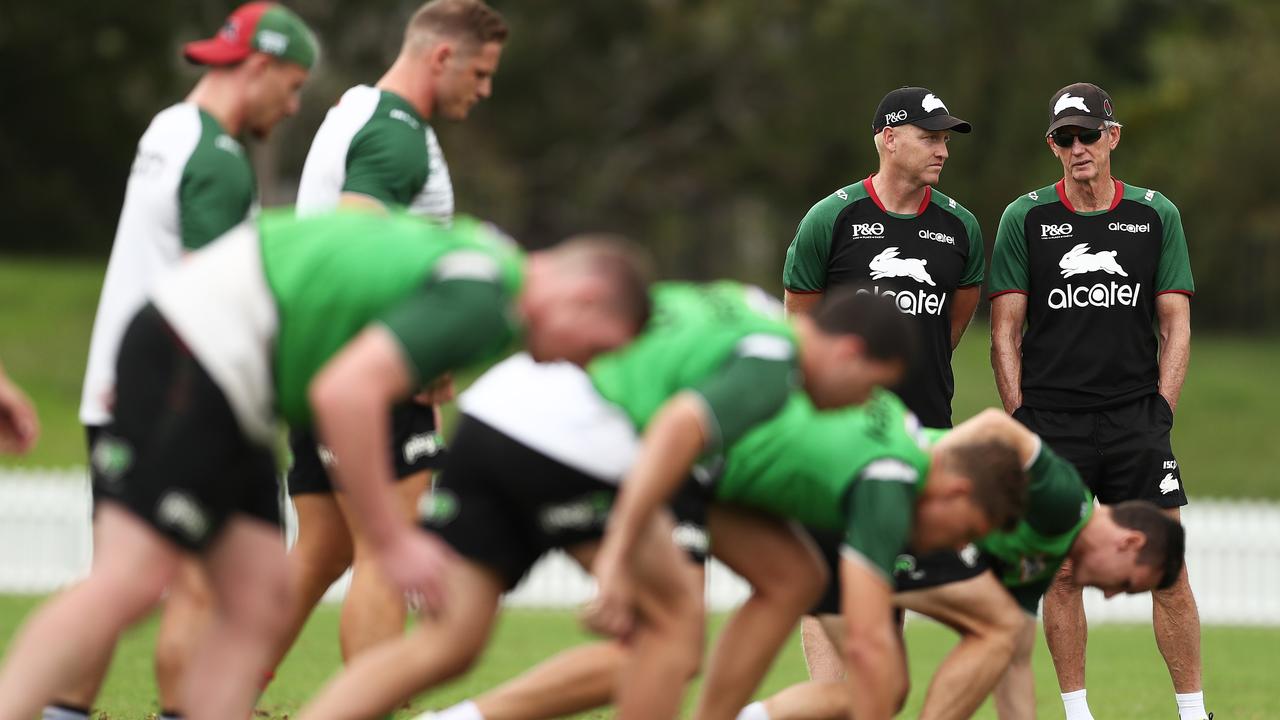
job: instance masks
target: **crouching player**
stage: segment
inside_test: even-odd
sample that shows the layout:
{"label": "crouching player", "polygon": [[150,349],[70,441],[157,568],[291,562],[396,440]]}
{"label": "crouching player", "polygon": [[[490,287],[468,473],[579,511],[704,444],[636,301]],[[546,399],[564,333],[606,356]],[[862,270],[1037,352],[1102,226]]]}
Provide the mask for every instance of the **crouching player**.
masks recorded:
{"label": "crouching player", "polygon": [[[1014,446],[1030,477],[1026,512],[1011,531],[996,531],[977,541],[969,571],[944,577],[919,573],[900,566],[895,605],[935,618],[960,632],[962,640],[938,669],[927,692],[920,718],[969,718],[997,683],[996,704],[1000,718],[1034,717],[1035,710],[1033,679],[1030,666],[1037,606],[1061,565],[1067,560],[1075,583],[1100,588],[1108,598],[1119,593],[1140,593],[1172,585],[1182,570],[1185,534],[1181,525],[1148,502],[1134,501],[1096,508],[1074,467],[1051,451],[1036,435],[1000,411],[988,410],[950,431],[930,430],[939,448],[973,439],[995,439]],[[744,709],[739,720],[832,719],[849,717],[849,696],[840,682],[818,681],[794,686]],[[839,646],[851,636],[840,628],[838,594],[829,594],[817,611],[831,641]],[[845,647],[846,656],[857,648]]]}
{"label": "crouching player", "polygon": [[[783,407],[800,369],[806,390],[823,406],[861,402],[873,385],[901,374],[907,328],[888,300],[851,293],[831,297],[819,312],[788,326],[777,303],[755,289],[728,282],[709,285],[663,284],[654,288],[654,318],[645,333],[627,348],[596,360],[585,374],[572,367],[536,366],[515,356],[487,373],[459,400],[463,413],[446,469],[436,488],[435,515],[428,521],[464,559],[450,577],[450,601],[444,613],[426,617],[412,636],[385,645],[358,659],[304,711],[304,718],[370,718],[390,709],[413,694],[466,670],[484,647],[501,593],[512,587],[545,550],[558,546],[589,567],[621,479],[641,467],[686,488],[675,505],[682,525],[701,524],[700,492],[685,481],[719,462],[724,449]],[[635,572],[642,578],[638,616],[628,626],[628,646],[594,646],[571,658],[574,671],[592,682],[570,689],[569,697],[541,697],[542,713],[557,714],[615,699],[623,716],[669,718],[676,714],[684,685],[700,663],[703,619],[700,576],[672,544],[673,523],[665,512],[657,512],[635,537]],[[724,533],[739,539],[731,565],[758,554],[758,565],[789,579],[771,600],[800,614],[822,589],[820,559],[795,531],[773,518],[726,513],[708,518],[713,536]]]}
{"label": "crouching player", "polygon": [[414,529],[395,509],[387,448],[389,407],[435,377],[497,354],[521,331],[534,358],[581,361],[626,343],[647,321],[649,298],[640,264],[628,249],[597,241],[570,242],[523,260],[514,249],[472,221],[443,229],[410,217],[342,213],[303,220],[275,213],[225,234],[160,283],[128,329],[119,352],[115,420],[102,434],[93,453],[107,494],[99,512],[101,555],[87,580],[42,606],[16,638],[0,675],[0,719],[23,720],[34,716],[55,690],[116,642],[119,633],[153,608],[184,554],[198,555],[207,567],[217,599],[216,619],[193,656],[183,698],[189,718],[247,718],[266,662],[280,632],[288,596],[272,451],[277,416],[303,426],[312,420],[339,459],[334,475],[369,533],[387,574],[402,590],[420,593],[428,607],[441,608],[450,553],[435,538]]}

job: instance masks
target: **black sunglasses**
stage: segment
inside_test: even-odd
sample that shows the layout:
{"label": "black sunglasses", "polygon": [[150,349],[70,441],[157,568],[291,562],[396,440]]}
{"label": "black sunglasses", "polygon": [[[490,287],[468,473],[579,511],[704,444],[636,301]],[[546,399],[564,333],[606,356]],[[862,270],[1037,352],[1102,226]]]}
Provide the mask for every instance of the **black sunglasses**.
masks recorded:
{"label": "black sunglasses", "polygon": [[1060,128],[1052,133],[1050,137],[1055,144],[1063,148],[1071,148],[1077,137],[1083,145],[1091,145],[1097,142],[1102,136],[1102,130],[1086,130],[1082,129],[1076,134],[1064,128]]}

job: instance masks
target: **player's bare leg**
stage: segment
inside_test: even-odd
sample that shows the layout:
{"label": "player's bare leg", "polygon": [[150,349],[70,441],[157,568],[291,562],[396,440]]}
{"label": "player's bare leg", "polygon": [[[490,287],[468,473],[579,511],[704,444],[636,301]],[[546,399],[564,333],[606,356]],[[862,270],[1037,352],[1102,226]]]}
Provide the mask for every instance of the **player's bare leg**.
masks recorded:
{"label": "player's bare leg", "polygon": [[994,698],[997,715],[1001,720],[1034,720],[1036,713],[1036,704],[1034,686],[1034,675],[1031,662],[1034,648],[1037,624],[1033,616],[1027,615],[1024,619],[1024,625],[1017,638],[1014,653],[1008,667],[998,683],[994,692]]}
{"label": "player's bare leg", "polygon": [[[802,622],[807,624],[812,634],[805,641],[806,654],[810,647],[816,648],[823,657],[838,663],[837,677],[812,677],[812,670],[810,681],[796,684],[785,688],[761,703],[770,720],[845,720],[849,715],[849,690],[844,680],[845,673],[842,618],[835,614],[825,614],[817,616],[805,616]],[[823,675],[831,675],[829,666]]]}
{"label": "player's bare leg", "polygon": [[[113,643],[103,648],[98,658],[86,658],[85,666],[86,671],[78,678],[68,685],[66,690],[59,690],[51,704],[63,708],[72,708],[84,710],[86,715],[99,693],[110,666],[115,647]],[[92,527],[94,552],[91,562],[91,570],[98,565],[102,556],[101,548],[105,547],[98,520],[95,514]]]}
{"label": "player's bare leg", "polygon": [[260,690],[262,671],[278,644],[289,607],[289,587],[284,546],[277,525],[238,515],[231,518],[205,556],[205,564],[216,602],[212,619],[190,658],[182,685],[182,703],[185,716],[191,720],[248,717]]}
{"label": "player's bare leg", "polygon": [[485,720],[539,720],[575,714],[608,705],[612,700],[618,677],[627,660],[627,649],[619,641],[593,643],[568,649],[552,657],[512,680],[474,699],[476,708]]}
{"label": "player's bare leg", "polygon": [[1042,612],[1045,638],[1051,655],[1061,693],[1068,693],[1085,689],[1085,658],[1087,638],[1087,621],[1084,611],[1081,587],[1072,580],[1071,560],[1067,559],[1063,564],[1043,599]]}
{"label": "player's bare leg", "polygon": [[970,717],[990,693],[1009,665],[1020,632],[1024,631],[1026,615],[991,572],[976,577],[923,590],[898,593],[893,598],[898,607],[919,612],[947,625],[960,633],[961,639],[937,669],[929,685],[919,717],[931,720]]}
{"label": "player's bare leg", "polygon": [[60,690],[89,675],[100,658],[108,657],[121,632],[146,615],[156,604],[177,568],[182,552],[124,508],[108,502],[97,509],[101,545],[90,577],[44,604],[29,620],[10,645],[7,658],[0,672],[0,720],[30,720]]}
{"label": "player's bare leg", "polygon": [[[849,717],[849,692],[848,687],[843,680],[812,680],[787,687],[761,702],[769,720],[844,720]],[[748,711],[744,711],[740,718],[748,717]]]}
{"label": "player's bare leg", "polygon": [[446,586],[448,594],[444,607],[434,613],[424,613],[419,624],[409,634],[396,637],[355,657],[340,674],[326,685],[300,713],[301,720],[376,718],[390,712],[417,693],[464,673],[479,656],[486,643],[495,620],[500,597],[505,588],[503,581],[488,568],[462,558],[450,566]]}
{"label": "player's bare leg", "polygon": [[[403,594],[383,576],[375,553],[369,546],[341,494],[336,494],[338,503],[352,531],[354,551],[352,583],[344,601],[340,624],[340,644],[344,661],[348,662],[358,654],[373,646],[404,633],[407,609]],[[399,481],[395,487],[398,503],[406,519],[411,522],[416,521],[419,499],[430,483],[431,471],[422,471]]]}
{"label": "player's bare leg", "polygon": [[687,682],[698,673],[705,633],[702,574],[694,570],[684,553],[671,540],[674,523],[667,512],[657,515],[636,542],[634,565],[638,622],[627,639],[627,656],[618,678],[614,699],[618,716],[630,720],[651,718],[665,720],[677,716]]}
{"label": "player's bare leg", "polygon": [[812,542],[795,528],[773,517],[713,504],[708,513],[708,527],[714,555],[746,580],[752,586],[752,594],[726,623],[711,654],[695,714],[701,720],[732,720],[752,696],[780,648],[803,613],[810,609],[819,597],[828,577],[825,566]]}
{"label": "player's bare leg", "polygon": [[212,622],[214,597],[202,565],[192,557],[183,560],[162,605],[162,613],[155,651],[155,673],[160,707],[166,714],[181,713],[183,706],[181,699],[182,680],[189,659],[193,654],[197,643]]}
{"label": "player's bare leg", "polygon": [[[1196,601],[1190,587],[1186,565],[1175,584],[1164,590],[1152,590],[1153,608],[1153,624],[1158,647],[1166,663],[1176,693],[1194,693],[1202,690],[1200,640],[1200,623]],[[1180,512],[1178,508],[1165,509],[1165,513],[1180,521]]]}
{"label": "player's bare leg", "polygon": [[810,680],[817,681],[843,681],[845,674],[845,667],[842,654],[829,637],[820,618],[806,614],[801,620],[801,638],[802,648]]}
{"label": "player's bare leg", "polygon": [[[627,651],[621,642],[611,641],[577,646],[558,653],[519,676],[471,700],[476,713],[485,720],[540,720],[576,714],[608,705],[612,702],[619,675],[627,660]],[[567,551],[583,568],[589,570],[599,547],[598,540],[573,546]],[[701,563],[691,566],[697,575],[697,582],[701,587],[705,577]]]}
{"label": "player's bare leg", "polygon": [[297,540],[287,555],[288,573],[290,585],[290,608],[280,640],[273,657],[264,669],[278,667],[300,634],[310,615],[327,590],[352,563],[353,553],[349,529],[333,495],[329,493],[306,493],[291,498],[297,514],[298,528]]}

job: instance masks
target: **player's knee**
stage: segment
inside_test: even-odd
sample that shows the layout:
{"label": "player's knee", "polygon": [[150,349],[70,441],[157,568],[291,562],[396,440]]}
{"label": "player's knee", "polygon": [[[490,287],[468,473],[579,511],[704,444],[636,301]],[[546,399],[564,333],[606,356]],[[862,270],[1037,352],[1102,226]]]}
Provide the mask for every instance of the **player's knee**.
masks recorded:
{"label": "player's knee", "polygon": [[911,684],[909,677],[906,677],[900,685],[894,704],[895,711],[895,715],[900,714],[904,709],[907,703],[910,694]]}
{"label": "player's knee", "polygon": [[679,670],[682,678],[687,682],[693,680],[701,674],[703,655],[703,645],[701,641],[702,634],[700,627],[698,632],[676,639],[669,661],[673,663],[672,667]]}
{"label": "player's knee", "polygon": [[435,632],[430,633],[421,627],[406,642],[399,646],[404,649],[401,666],[412,669],[417,676],[439,673],[441,682],[458,677],[468,672],[479,659],[485,644],[484,639],[476,636]]}
{"label": "player's knee", "polygon": [[816,553],[806,552],[797,556],[794,562],[788,564],[784,575],[771,584],[772,594],[784,598],[788,607],[795,608],[802,613],[811,609],[821,598],[830,579],[827,566]]}
{"label": "player's knee", "polygon": [[[304,576],[329,585],[344,573],[353,562],[354,554],[349,539],[336,540],[324,539],[322,533],[316,532],[308,534],[300,534],[298,541],[290,552],[289,562],[297,568]],[[345,529],[331,535],[345,535]]]}
{"label": "player's knee", "polygon": [[273,576],[257,573],[252,581],[232,583],[220,594],[222,610],[228,621],[245,630],[267,636],[279,633],[288,620],[291,596],[288,580],[282,572]]}
{"label": "player's knee", "polygon": [[85,582],[86,590],[103,599],[99,610],[120,625],[131,624],[139,620],[160,603],[171,574],[157,569],[156,571],[127,575],[109,571],[95,573]]}
{"label": "player's knee", "polygon": [[164,632],[162,626],[162,631],[157,638],[154,661],[156,678],[161,687],[174,684],[181,678],[193,649],[194,632],[188,632],[176,633],[171,630]]}

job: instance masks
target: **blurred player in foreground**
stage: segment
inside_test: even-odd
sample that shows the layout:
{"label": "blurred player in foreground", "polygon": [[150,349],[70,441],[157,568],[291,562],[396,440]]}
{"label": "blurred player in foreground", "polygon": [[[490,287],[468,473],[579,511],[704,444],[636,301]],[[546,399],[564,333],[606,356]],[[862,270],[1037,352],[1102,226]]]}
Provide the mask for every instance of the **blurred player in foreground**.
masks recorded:
{"label": "blurred player in foreground", "polygon": [[[399,57],[374,86],[358,85],[347,90],[328,112],[311,145],[300,181],[296,208],[301,216],[340,208],[363,208],[377,213],[398,208],[448,226],[454,215],[454,196],[448,167],[430,122],[437,118],[462,121],[478,101],[489,96],[508,28],[500,15],[480,0],[434,0],[417,9],[407,24]],[[404,596],[379,572],[368,543],[341,494],[334,494],[327,467],[333,456],[329,448],[319,447],[314,430],[291,427],[289,448],[294,459],[286,485],[297,512],[299,536],[288,557],[294,593],[289,627],[272,668],[281,661],[325,591],[351,565],[354,577],[343,604],[339,635],[344,659],[404,631],[406,611]],[[419,498],[446,454],[435,411],[427,397],[420,396],[395,406],[392,418],[392,442],[387,449],[394,458],[399,504],[406,518],[416,518]]]}
{"label": "blurred player in foreground", "polygon": [[[595,361],[585,373],[567,366],[538,366],[516,356],[491,370],[460,398],[463,414],[447,467],[436,488],[435,511],[427,521],[464,559],[451,584],[452,601],[445,613],[426,616],[412,635],[379,647],[358,659],[302,712],[305,718],[371,718],[390,710],[414,693],[464,672],[484,648],[501,597],[545,551],[559,546],[590,568],[620,480],[643,467],[685,487],[675,502],[679,530],[665,512],[656,512],[635,537],[635,571],[647,581],[638,592],[640,611],[629,628],[628,646],[593,646],[563,658],[559,667],[590,684],[570,689],[568,697],[543,697],[563,712],[615,696],[622,716],[665,718],[676,714],[684,685],[700,665],[703,625],[700,575],[673,545],[672,533],[688,539],[704,522],[704,493],[690,477],[707,479],[737,438],[774,415],[786,401],[800,368],[805,389],[822,405],[844,405],[863,400],[870,387],[901,374],[907,328],[887,301],[851,292],[830,298],[825,310],[790,325],[781,317],[781,305],[756,289],[725,281],[708,285],[665,283],[654,288],[654,321],[632,345]],[[791,528],[770,518],[727,511],[708,519],[713,537],[736,538],[722,559],[737,568],[753,555],[783,580],[755,602],[803,611],[821,591],[821,566],[815,553]]]}
{"label": "blurred player in foreground", "polygon": [[[254,174],[239,136],[266,137],[280,121],[298,111],[300,88],[317,58],[319,48],[310,29],[291,11],[275,3],[255,2],[238,7],[214,38],[187,43],[183,52],[188,61],[207,69],[185,99],[157,114],[138,143],[94,324],[80,410],[92,459],[97,439],[112,420],[116,357],[126,327],[164,271],[177,266],[187,252],[199,249],[249,217],[258,205]],[[193,643],[205,629],[212,600],[207,579],[195,563],[187,563],[176,576],[167,597],[156,646],[155,669],[162,718],[178,717],[182,708],[178,698],[183,671]],[[85,720],[111,659],[104,655],[93,662],[84,676],[61,688],[55,704],[45,709],[44,720]],[[101,481],[90,462],[96,496]]]}
{"label": "blurred player in foreground", "polygon": [[[1065,559],[1071,558],[1075,583],[1100,588],[1109,597],[1118,593],[1140,593],[1171,585],[1182,571],[1184,528],[1149,503],[1138,501],[1096,508],[1074,467],[1043,444],[1037,436],[1001,411],[988,410],[949,432],[930,430],[939,449],[958,442],[995,438],[1015,448],[1030,480],[1026,510],[1013,529],[996,531],[975,542],[983,572],[954,582],[938,574],[916,579],[912,590],[895,592],[894,605],[927,615],[957,630],[963,639],[934,674],[919,718],[969,718],[998,681],[996,704],[1000,718],[1027,718],[1035,715],[1034,685],[1030,665],[1038,603]],[[795,686],[745,708],[738,720],[765,720],[842,718],[850,716],[850,693],[842,681],[816,681]],[[816,610],[831,641],[849,658],[858,654],[840,617],[840,587],[835,584]]]}
{"label": "blurred player in foreground", "polygon": [[[897,710],[898,690],[907,682],[890,606],[893,561],[904,546],[923,552],[959,547],[1019,517],[1025,497],[1025,479],[1009,446],[983,437],[930,449],[917,421],[895,395],[878,389],[859,407],[822,413],[797,395],[782,414],[748,434],[731,450],[723,473],[711,489],[717,505],[746,507],[843,535],[839,572],[850,639],[853,689],[857,717],[889,717]],[[778,648],[807,607],[756,614],[748,624],[741,616],[746,604],[725,625],[707,671],[697,713],[700,718],[733,718],[758,684]],[[622,525],[623,501],[637,486],[626,485],[609,533]]]}
{"label": "blurred player in foreground", "polygon": [[442,374],[498,355],[520,333],[534,358],[583,362],[626,342],[648,321],[649,301],[643,263],[631,249],[614,242],[580,239],[522,258],[512,246],[472,221],[444,229],[411,217],[346,212],[297,221],[289,210],[235,228],[163,280],[127,329],[117,366],[115,417],[97,443],[104,495],[99,511],[101,554],[88,579],[42,606],[13,641],[0,677],[0,720],[27,720],[62,686],[113,645],[121,632],[153,608],[185,556],[199,556],[210,575],[218,609],[185,674],[182,701],[190,718],[244,718],[251,712],[263,669],[280,638],[290,597],[279,524],[273,447],[277,417],[297,425],[314,422],[338,458],[334,474],[366,528],[386,574],[404,591],[420,594],[426,607],[440,610],[444,603],[452,555],[439,541],[413,528],[396,507],[387,455],[389,407]]}

